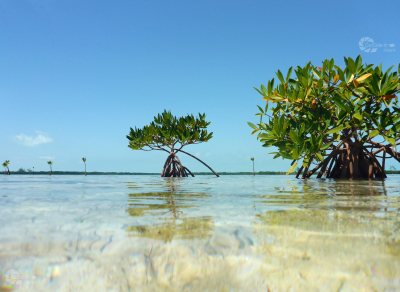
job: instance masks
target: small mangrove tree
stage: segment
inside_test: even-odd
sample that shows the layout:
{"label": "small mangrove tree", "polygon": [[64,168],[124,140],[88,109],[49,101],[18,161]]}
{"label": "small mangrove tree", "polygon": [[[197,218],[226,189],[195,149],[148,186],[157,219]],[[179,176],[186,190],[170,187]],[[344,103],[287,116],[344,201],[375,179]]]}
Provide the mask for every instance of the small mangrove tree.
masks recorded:
{"label": "small mangrove tree", "polygon": [[84,163],[84,175],[86,176],[87,175],[86,166],[86,161],[87,161],[86,157],[83,157],[81,158],[83,163]]}
{"label": "small mangrove tree", "polygon": [[48,162],[47,160],[47,164],[48,164],[50,169],[50,173],[48,174],[52,175],[52,169],[53,161],[49,160]]}
{"label": "small mangrove tree", "polygon": [[10,162],[9,160],[5,160],[2,164],[2,165],[5,169],[5,174],[11,175],[10,174],[9,166]]}
{"label": "small mangrove tree", "polygon": [[170,111],[166,111],[157,115],[151,123],[141,128],[130,128],[130,133],[126,136],[129,141],[129,147],[134,150],[153,151],[161,151],[169,153],[161,173],[161,177],[180,177],[195,176],[187,167],[183,166],[177,155],[179,151],[195,159],[207,167],[213,173],[218,177],[219,175],[206,163],[197,157],[183,150],[185,146],[207,142],[212,138],[213,133],[206,130],[210,123],[206,119],[205,114],[198,114],[198,116],[189,115],[181,117],[176,117]]}

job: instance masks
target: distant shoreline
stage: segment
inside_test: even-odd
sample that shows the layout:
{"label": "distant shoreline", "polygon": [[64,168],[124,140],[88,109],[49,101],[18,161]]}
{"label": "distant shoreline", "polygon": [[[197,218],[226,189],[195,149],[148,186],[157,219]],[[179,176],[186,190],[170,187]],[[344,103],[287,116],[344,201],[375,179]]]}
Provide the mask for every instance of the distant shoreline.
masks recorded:
{"label": "distant shoreline", "polygon": [[[160,173],[146,172],[99,172],[87,172],[87,175],[156,175],[160,176]],[[25,171],[26,172],[18,171],[10,171],[11,175],[49,175],[49,171],[37,171],[33,172]],[[51,175],[85,175],[85,172],[75,171],[53,171]],[[256,172],[255,175],[285,175],[287,172],[267,171],[260,172]],[[220,172],[219,175],[253,175],[253,172]],[[192,172],[196,175],[213,175],[213,173],[209,172]]]}
{"label": "distant shoreline", "polygon": [[[160,173],[156,173],[150,172],[152,173],[140,172],[87,172],[87,175],[156,175],[160,176]],[[25,171],[10,171],[11,175],[49,175],[49,171],[37,171],[33,172]],[[51,175],[85,175],[85,173],[80,171],[53,171]],[[280,171],[262,171],[258,172],[255,172],[255,175],[286,175],[286,172]],[[219,172],[219,175],[253,175],[253,172]],[[389,174],[400,174],[400,170],[387,170],[386,173]],[[210,172],[194,172],[195,175],[214,175]],[[290,174],[294,175],[295,173]]]}

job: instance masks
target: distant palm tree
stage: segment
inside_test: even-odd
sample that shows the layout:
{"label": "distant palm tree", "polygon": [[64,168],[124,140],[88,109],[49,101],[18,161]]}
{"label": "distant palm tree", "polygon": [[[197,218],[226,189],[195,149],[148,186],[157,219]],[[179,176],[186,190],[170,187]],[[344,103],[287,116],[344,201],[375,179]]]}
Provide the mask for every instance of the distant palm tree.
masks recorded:
{"label": "distant palm tree", "polygon": [[2,166],[6,169],[5,173],[9,175],[10,175],[10,173],[9,166],[10,162],[11,161],[7,160],[3,162]]}
{"label": "distant palm tree", "polygon": [[84,164],[84,168],[85,176],[87,175],[86,170],[86,157],[82,157],[82,160]]}
{"label": "distant palm tree", "polygon": [[253,171],[253,175],[255,175],[254,161],[255,160],[254,157],[251,157],[250,160],[252,161]]}
{"label": "distant palm tree", "polygon": [[52,175],[52,167],[53,163],[50,159],[49,161],[47,161],[48,166],[49,164],[50,170],[50,175]]}

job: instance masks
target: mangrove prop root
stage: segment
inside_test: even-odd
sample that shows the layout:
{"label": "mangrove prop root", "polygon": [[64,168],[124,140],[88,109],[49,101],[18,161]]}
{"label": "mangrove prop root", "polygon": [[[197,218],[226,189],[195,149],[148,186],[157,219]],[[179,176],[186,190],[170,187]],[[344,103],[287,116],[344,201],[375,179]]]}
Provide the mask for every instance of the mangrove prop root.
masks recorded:
{"label": "mangrove prop root", "polygon": [[194,177],[193,173],[188,169],[184,166],[182,164],[178,157],[177,157],[175,153],[171,153],[166,160],[164,167],[161,173],[162,178],[163,177],[188,177],[188,173],[189,174]]}
{"label": "mangrove prop root", "polygon": [[[362,145],[346,141],[335,148],[321,161],[318,163],[314,163],[314,166],[311,170],[311,165],[314,161],[312,157],[307,166],[301,166],[297,173],[296,177],[309,178],[318,171],[317,179],[322,177],[338,179],[380,179],[382,180],[387,177],[385,171],[385,164],[387,158],[387,154],[395,158],[400,158],[399,153],[388,147],[381,145],[376,146],[383,146],[381,151],[373,152]],[[376,154],[383,151],[381,163],[377,158]]]}

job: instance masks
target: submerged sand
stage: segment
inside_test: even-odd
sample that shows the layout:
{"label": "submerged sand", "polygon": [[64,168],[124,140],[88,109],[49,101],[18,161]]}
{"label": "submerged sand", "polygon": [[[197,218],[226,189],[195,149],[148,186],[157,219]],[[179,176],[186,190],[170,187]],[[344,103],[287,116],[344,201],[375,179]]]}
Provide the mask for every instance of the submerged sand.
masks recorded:
{"label": "submerged sand", "polygon": [[95,177],[88,182],[78,176],[51,181],[36,178],[22,182],[17,180],[4,182],[0,192],[2,206],[0,224],[0,255],[1,291],[262,291],[303,290],[348,291],[395,291],[400,289],[400,202],[399,191],[400,181],[397,177],[391,178],[384,184],[359,182],[348,184],[317,182],[300,183],[287,177],[245,177],[223,178],[217,181],[204,177],[189,181],[164,181],[156,177],[136,178],[116,178],[105,183]]}

